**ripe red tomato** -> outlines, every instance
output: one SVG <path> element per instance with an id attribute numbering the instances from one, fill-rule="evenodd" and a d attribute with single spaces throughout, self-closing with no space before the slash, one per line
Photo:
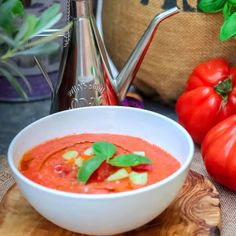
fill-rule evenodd
<path id="1" fill-rule="evenodd" d="M 153 169 L 153 165 L 151 164 L 140 164 L 136 166 L 132 166 L 132 170 L 138 172 L 152 171 Z"/>
<path id="2" fill-rule="evenodd" d="M 236 114 L 230 117 L 219 123 L 210 130 L 205 137 L 202 143 L 202 154 L 205 164 L 207 170 L 210 175 L 217 181 L 221 184 L 235 191 L 236 191 Z"/>
<path id="3" fill-rule="evenodd" d="M 100 166 L 92 175 L 90 178 L 90 182 L 97 181 L 95 182 L 100 182 L 104 181 L 107 177 L 110 177 L 108 176 L 118 168 L 112 166 L 106 163 L 108 162 L 104 161 Z"/>
<path id="4" fill-rule="evenodd" d="M 178 99 L 176 105 L 176 110 L 179 123 L 183 125 L 190 134 L 196 143 L 200 144 L 206 134 L 215 124 L 236 113 L 236 66 L 230 68 L 226 60 L 222 59 L 214 59 L 199 65 L 195 68 L 187 81 L 185 91 Z"/>

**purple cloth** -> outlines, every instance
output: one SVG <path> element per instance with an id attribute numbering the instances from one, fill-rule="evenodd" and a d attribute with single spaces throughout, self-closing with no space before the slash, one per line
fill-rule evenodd
<path id="1" fill-rule="evenodd" d="M 44 78 L 41 74 L 37 75 L 26 76 L 31 86 L 32 92 L 31 94 L 30 92 L 24 83 L 21 79 L 18 79 L 19 82 L 24 90 L 27 94 L 29 99 L 29 101 L 39 100 L 52 97 L 51 96 L 51 91 L 49 86 Z M 13 101 L 11 102 L 20 101 L 25 101 L 16 91 L 7 80 L 1 77 L 0 78 L 0 101 Z M 56 84 L 58 77 L 58 72 L 53 72 L 48 74 L 54 86 Z"/>
<path id="2" fill-rule="evenodd" d="M 139 108 L 143 109 L 144 107 L 144 103 L 140 100 L 130 96 L 126 96 L 126 97 L 121 103 L 122 106 L 127 106 L 132 107 Z"/>

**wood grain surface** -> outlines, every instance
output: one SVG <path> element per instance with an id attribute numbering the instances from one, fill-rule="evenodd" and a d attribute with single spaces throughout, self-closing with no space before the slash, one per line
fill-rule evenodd
<path id="1" fill-rule="evenodd" d="M 173 203 L 157 218 L 142 227 L 130 232 L 119 235 L 120 236 L 196 236 L 216 236 L 220 235 L 220 225 L 221 217 L 219 199 L 219 195 L 213 184 L 206 178 L 196 172 L 190 171 L 186 181 L 181 191 Z M 5 196 L 0 204 L 0 235 L 5 236 L 80 236 L 81 234 L 74 233 L 61 228 L 48 221 L 34 210 L 24 198 L 15 184 Z"/>

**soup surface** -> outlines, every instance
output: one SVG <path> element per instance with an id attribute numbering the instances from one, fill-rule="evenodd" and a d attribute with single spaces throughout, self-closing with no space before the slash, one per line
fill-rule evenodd
<path id="1" fill-rule="evenodd" d="M 83 133 L 85 134 L 76 134 L 50 140 L 33 148 L 24 154 L 18 168 L 22 174 L 31 180 L 39 184 L 50 188 L 68 192 L 95 194 L 122 192 L 135 189 L 155 183 L 167 177 L 180 168 L 180 163 L 172 156 L 164 150 L 159 147 L 139 138 L 125 135 Z"/>

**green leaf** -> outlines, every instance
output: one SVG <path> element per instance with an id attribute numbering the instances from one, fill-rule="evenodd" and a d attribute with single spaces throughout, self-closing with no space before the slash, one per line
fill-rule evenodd
<path id="1" fill-rule="evenodd" d="M 151 160 L 146 157 L 134 154 L 124 154 L 117 156 L 113 159 L 109 160 L 109 164 L 113 166 L 123 167 L 134 166 L 141 164 L 147 164 L 151 163 Z"/>
<path id="2" fill-rule="evenodd" d="M 198 7 L 201 11 L 206 12 L 210 12 L 212 13 L 220 11 L 223 9 L 224 5 L 225 4 L 227 0 L 200 0 Z"/>
<path id="3" fill-rule="evenodd" d="M 0 68 L 0 72 L 4 77 L 4 78 L 8 80 L 9 82 L 15 89 L 19 95 L 26 99 L 28 99 L 28 97 L 24 90 L 20 84 L 15 77 L 6 70 L 2 68 Z"/>
<path id="4" fill-rule="evenodd" d="M 17 47 L 15 48 L 19 47 L 19 46 L 18 42 L 13 39 L 7 35 L 3 33 L 0 32 L 0 44 L 4 43 L 3 42 L 7 44 L 9 44 L 7 45 L 14 48 Z"/>
<path id="5" fill-rule="evenodd" d="M 72 22 L 68 24 L 60 30 L 54 33 L 49 36 L 44 37 L 37 40 L 35 40 L 32 42 L 28 43 L 25 47 L 29 47 L 29 48 L 37 45 L 52 41 L 54 39 L 66 32 L 69 31 L 70 27 L 72 26 Z"/>
<path id="6" fill-rule="evenodd" d="M 12 22 L 12 15 L 11 13 L 13 8 L 17 1 L 18 0 L 9 0 L 9 1 L 2 3 L 0 9 L 0 24 L 6 31 L 7 25 L 8 25 L 11 20 Z"/>
<path id="7" fill-rule="evenodd" d="M 3 25 L 9 20 L 9 17 L 11 17 L 13 12 L 14 7 L 17 5 L 18 0 L 9 0 L 7 1 L 6 1 L 1 4 L 0 11 L 0 24 Z"/>
<path id="8" fill-rule="evenodd" d="M 47 55 L 52 53 L 56 51 L 57 49 L 58 51 L 59 46 L 58 44 L 53 42 L 51 42 L 37 46 L 34 47 L 23 51 L 20 51 L 16 53 L 15 52 L 15 56 L 24 55 L 28 55 L 26 56 L 33 55 Z"/>
<path id="9" fill-rule="evenodd" d="M 55 24 L 61 19 L 63 13 L 59 13 L 60 8 L 58 4 L 54 4 L 42 13 L 42 14 L 39 18 L 34 15 L 29 15 L 25 18 L 23 23 L 17 34 L 15 39 L 19 41 L 21 41 L 20 40 L 24 42 L 29 40 L 30 39 L 31 39 L 45 30 L 51 27 Z"/>
<path id="10" fill-rule="evenodd" d="M 79 170 L 78 173 L 77 177 L 80 182 L 86 183 L 89 179 L 92 174 L 97 170 L 104 160 L 105 159 L 101 156 L 94 156 L 94 157 L 84 162 L 84 163 Z"/>
<path id="11" fill-rule="evenodd" d="M 37 27 L 33 34 L 30 38 L 32 38 L 36 36 L 37 35 L 38 35 L 44 31 L 48 29 L 54 25 L 61 19 L 62 15 L 62 13 L 60 13 L 54 17 L 51 21 L 47 22 L 47 24 L 40 28 Z"/>
<path id="12" fill-rule="evenodd" d="M 236 6 L 236 0 L 228 0 L 227 2 L 233 6 Z"/>
<path id="13" fill-rule="evenodd" d="M 15 38 L 16 41 L 20 41 L 24 42 L 29 40 L 29 39 L 33 34 L 35 30 L 36 25 L 37 25 L 39 20 L 36 16 L 32 15 L 28 15 L 24 20 L 24 21 L 19 30 Z"/>
<path id="14" fill-rule="evenodd" d="M 223 10 L 224 20 L 226 20 L 230 17 L 231 13 L 231 5 L 227 2 L 224 6 Z"/>
<path id="15" fill-rule="evenodd" d="M 35 28 L 34 33 L 31 37 L 36 36 L 34 35 L 39 34 L 45 30 L 51 27 L 61 19 L 62 15 L 62 13 L 59 13 L 60 7 L 60 5 L 58 4 L 53 4 L 53 5 L 43 12 L 43 13 L 40 17 L 38 22 Z"/>
<path id="16" fill-rule="evenodd" d="M 15 28 L 15 21 L 14 23 L 15 14 L 17 15 L 21 13 L 19 0 L 7 0 L 1 4 L 0 11 L 0 26 L 2 26 L 7 33 L 11 34 L 14 32 Z"/>
<path id="17" fill-rule="evenodd" d="M 95 154 L 101 156 L 105 157 L 104 158 L 104 160 L 108 160 L 110 158 L 115 154 L 116 150 L 116 146 L 111 143 L 107 142 L 94 142 L 92 146 Z"/>
<path id="18" fill-rule="evenodd" d="M 19 0 L 18 0 L 14 7 L 13 7 L 12 11 L 14 15 L 19 16 L 23 16 L 24 14 L 24 7 L 21 1 Z"/>
<path id="19" fill-rule="evenodd" d="M 220 36 L 220 40 L 223 41 L 224 41 L 236 35 L 236 12 L 234 13 L 225 21 L 224 22 L 223 26 L 221 27 Z"/>
<path id="20" fill-rule="evenodd" d="M 236 7 L 231 6 L 233 5 L 228 2 L 226 2 L 224 6 L 223 12 L 224 16 L 224 20 L 227 20 L 235 11 L 234 7 L 235 8 Z"/>
<path id="21" fill-rule="evenodd" d="M 19 67 L 15 66 L 15 64 L 10 62 L 6 63 L 8 62 L 3 62 L 2 60 L 2 64 L 6 65 L 4 66 L 9 70 L 7 71 L 12 71 L 15 75 L 21 78 L 29 90 L 30 93 L 32 93 L 31 85 L 29 83 L 27 79 L 24 75 L 18 68 Z"/>

